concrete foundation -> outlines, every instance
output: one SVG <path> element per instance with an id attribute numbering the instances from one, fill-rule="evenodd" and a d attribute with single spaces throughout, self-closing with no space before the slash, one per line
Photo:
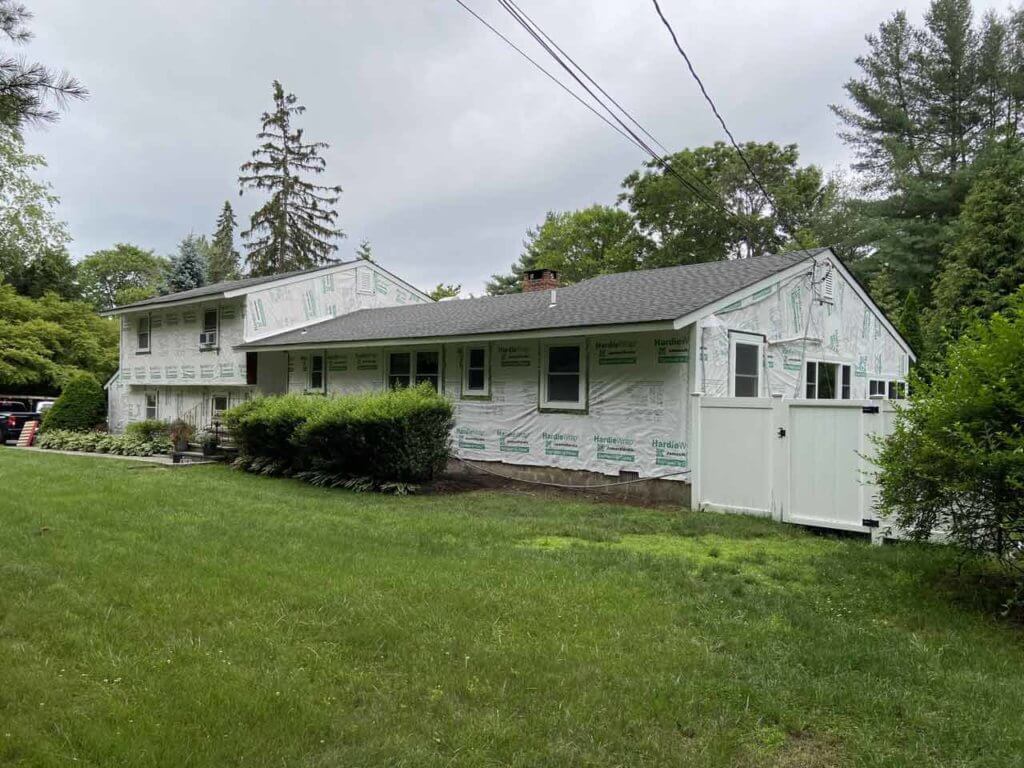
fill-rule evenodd
<path id="1" fill-rule="evenodd" d="M 608 485 L 632 479 L 625 476 L 619 478 L 584 470 L 571 470 L 553 467 L 516 465 L 497 462 L 473 461 L 473 466 L 457 459 L 451 459 L 445 473 L 451 477 L 495 477 L 495 474 L 514 481 L 529 483 L 553 483 L 561 485 L 579 487 L 565 491 L 577 490 L 582 494 L 597 494 L 612 500 L 638 504 L 666 504 L 691 509 L 691 484 L 684 480 L 660 479 L 647 479 L 620 485 Z"/>

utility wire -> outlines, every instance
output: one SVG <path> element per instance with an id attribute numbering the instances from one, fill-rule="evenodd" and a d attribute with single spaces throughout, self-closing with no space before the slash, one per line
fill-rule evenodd
<path id="1" fill-rule="evenodd" d="M 669 150 L 640 123 L 635 117 L 616 100 L 577 62 L 563 49 L 519 6 L 512 0 L 498 0 L 499 4 L 522 26 L 558 61 L 558 57 L 533 34 L 534 30 L 591 83 L 638 129 L 662 150 L 663 156 L 669 156 Z M 698 176 L 694 175 L 691 180 L 698 182 L 705 192 L 713 199 L 719 198 L 719 193 Z M 607 105 L 601 104 L 613 117 L 616 117 Z M 645 151 L 655 154 L 648 146 Z M 558 62 L 569 71 L 563 62 Z M 599 101 L 595 95 L 591 93 L 592 97 Z"/>
<path id="2" fill-rule="evenodd" d="M 511 0 L 498 0 L 499 3 L 534 39 L 577 83 L 589 96 L 605 110 L 608 114 L 631 138 L 632 142 L 644 151 L 667 173 L 672 175 L 701 202 L 715 211 L 727 216 L 736 216 L 732 212 L 713 200 L 707 199 L 693 183 L 679 172 L 637 134 L 599 97 L 584 83 L 576 73 L 542 37 L 542 32 L 535 30 L 529 21 L 520 15 L 510 4 Z M 455 0 L 461 4 L 461 0 Z M 589 75 L 583 74 L 589 79 Z"/>
<path id="3" fill-rule="evenodd" d="M 557 78 L 503 34 L 478 14 L 462 0 L 454 0 L 464 9 L 540 71 L 618 133 L 632 143 L 635 143 L 633 139 L 603 115 L 595 108 Z"/>
<path id="4" fill-rule="evenodd" d="M 676 48 L 683 58 L 691 75 L 699 86 L 700 90 L 733 146 L 759 189 L 772 206 L 774 210 L 778 210 L 775 200 L 762 183 L 726 123 L 704 85 L 701 79 L 696 72 L 689 57 L 681 45 L 673 28 L 661 9 L 658 0 L 652 0 L 655 9 L 662 22 L 668 31 Z"/>

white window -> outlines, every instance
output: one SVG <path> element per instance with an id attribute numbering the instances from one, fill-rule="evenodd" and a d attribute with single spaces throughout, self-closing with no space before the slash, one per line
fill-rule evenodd
<path id="1" fill-rule="evenodd" d="M 205 310 L 203 314 L 203 326 L 200 335 L 200 348 L 212 348 L 217 346 L 218 341 L 219 319 L 219 311 L 215 308 Z"/>
<path id="2" fill-rule="evenodd" d="M 730 396 L 737 397 L 760 397 L 761 391 L 763 348 L 764 337 L 752 334 L 730 332 Z"/>
<path id="3" fill-rule="evenodd" d="M 906 386 L 905 382 L 898 380 L 893 380 L 888 382 L 888 399 L 901 400 L 906 398 Z"/>
<path id="4" fill-rule="evenodd" d="M 434 389 L 439 391 L 440 381 L 440 359 L 439 352 L 435 350 L 422 350 L 413 352 L 393 352 L 388 355 L 388 386 L 393 389 L 405 387 L 426 382 L 432 385 Z"/>
<path id="5" fill-rule="evenodd" d="M 851 399 L 851 383 L 852 369 L 850 365 L 817 361 L 807 361 L 805 370 L 806 394 L 806 399 Z"/>
<path id="6" fill-rule="evenodd" d="M 897 379 L 892 380 L 878 379 L 873 379 L 869 381 L 869 397 L 877 399 L 897 399 L 901 400 L 906 398 L 907 391 L 905 382 Z"/>
<path id="7" fill-rule="evenodd" d="M 149 314 L 139 318 L 137 322 L 137 352 L 149 352 L 151 348 L 151 320 Z"/>
<path id="8" fill-rule="evenodd" d="M 309 379 L 308 386 L 309 390 L 320 391 L 324 390 L 324 355 L 320 354 L 313 354 L 310 359 Z"/>
<path id="9" fill-rule="evenodd" d="M 544 348 L 542 359 L 541 392 L 541 407 L 583 411 L 586 407 L 586 369 L 585 348 L 583 342 L 571 343 L 548 344 Z"/>
<path id="10" fill-rule="evenodd" d="M 145 392 L 145 418 L 148 420 L 154 420 L 158 418 L 158 394 L 155 392 Z"/>
<path id="11" fill-rule="evenodd" d="M 465 396 L 487 396 L 489 392 L 489 361 L 488 346 L 471 346 L 465 348 L 463 360 L 463 380 L 462 391 Z"/>
<path id="12" fill-rule="evenodd" d="M 224 412 L 229 408 L 229 397 L 225 394 L 214 394 L 211 399 L 212 420 L 218 422 L 222 422 Z"/>

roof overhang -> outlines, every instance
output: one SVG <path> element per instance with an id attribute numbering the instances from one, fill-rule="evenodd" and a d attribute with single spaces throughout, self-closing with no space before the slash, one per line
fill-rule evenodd
<path id="1" fill-rule="evenodd" d="M 123 307 L 117 307 L 99 312 L 99 316 L 110 317 L 125 314 L 132 314 L 178 306 L 183 306 L 207 303 L 221 300 L 228 297 L 227 293 L 221 292 L 188 299 L 176 300 L 170 300 L 163 302 L 157 302 L 141 305 L 127 305 Z"/>
<path id="2" fill-rule="evenodd" d="M 429 345 L 445 343 L 470 343 L 484 341 L 509 341 L 545 338 L 563 338 L 658 331 L 670 331 L 678 329 L 671 320 L 649 322 L 573 327 L 558 327 L 523 331 L 469 334 L 445 336 L 401 337 L 368 340 L 295 342 L 286 344 L 242 344 L 232 347 L 237 350 L 256 352 L 293 351 L 421 345 Z"/>

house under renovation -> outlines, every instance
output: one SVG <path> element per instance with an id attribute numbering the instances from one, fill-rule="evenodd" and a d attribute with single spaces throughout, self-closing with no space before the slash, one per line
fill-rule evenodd
<path id="1" fill-rule="evenodd" d="M 870 434 L 887 431 L 893 401 L 904 397 L 912 350 L 830 248 L 601 276 L 563 287 L 551 270 L 527 273 L 521 294 L 436 302 L 371 261 L 341 263 L 300 273 L 245 279 L 155 298 L 111 310 L 121 318 L 120 369 L 108 384 L 111 430 L 143 418 L 183 418 L 201 427 L 216 421 L 225 409 L 256 393 L 352 393 L 429 382 L 455 403 L 454 454 L 472 465 L 513 476 L 595 486 L 643 482 L 682 502 L 861 531 L 874 524 L 862 457 L 870 448 Z"/>

